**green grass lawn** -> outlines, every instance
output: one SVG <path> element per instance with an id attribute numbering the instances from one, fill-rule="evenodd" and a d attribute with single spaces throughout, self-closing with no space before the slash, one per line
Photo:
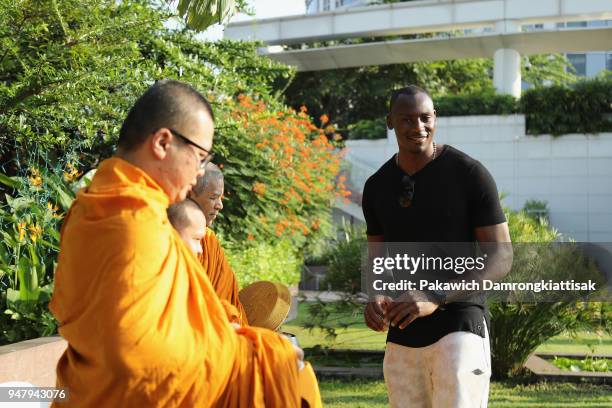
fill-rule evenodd
<path id="1" fill-rule="evenodd" d="M 612 387 L 601 385 L 560 383 L 539 383 L 528 385 L 518 385 L 508 382 L 496 382 L 491 385 L 489 408 L 529 408 L 544 407 L 579 408 L 612 407 Z M 302 347 L 309 348 L 319 345 L 337 349 L 384 350 L 386 334 L 373 332 L 364 325 L 362 315 L 344 312 L 331 314 L 325 323 L 337 328 L 337 336 L 335 340 L 325 338 L 325 332 L 317 329 L 312 331 L 304 328 L 309 320 L 307 309 L 309 304 L 303 303 L 299 306 L 298 318 L 284 325 L 282 330 L 296 334 Z M 388 407 L 386 387 L 382 380 L 344 382 L 337 380 L 326 380 L 320 382 L 321 393 L 325 407 L 337 408 L 370 407 Z M 600 336 L 590 333 L 580 333 L 576 338 L 566 335 L 554 337 L 538 349 L 539 351 L 573 353 L 605 353 L 612 354 L 612 338 L 608 336 Z M 341 323 L 351 325 L 345 329 L 339 328 Z M 364 366 L 375 364 L 369 361 Z"/>
<path id="2" fill-rule="evenodd" d="M 608 408 L 612 406 L 612 387 L 599 385 L 560 383 L 562 384 L 541 383 L 529 385 L 513 385 L 506 383 L 492 383 L 491 388 L 489 407 L 494 408 L 540 408 L 544 407 L 567 408 Z M 330 408 L 366 408 L 388 407 L 386 388 L 383 381 L 355 381 L 351 382 L 331 381 L 321 381 L 320 385 L 324 406 Z"/>
<path id="3" fill-rule="evenodd" d="M 560 383 L 562 384 L 542 383 L 527 385 L 518 385 L 508 382 L 496 382 L 491 385 L 489 408 L 529 408 L 544 407 L 577 408 L 612 407 L 612 387 L 601 385 Z M 331 314 L 325 323 L 337 328 L 337 336 L 335 340 L 327 339 L 324 331 L 318 329 L 310 330 L 303 328 L 309 321 L 307 310 L 309 304 L 303 303 L 299 306 L 298 318 L 284 325 L 282 330 L 296 334 L 302 347 L 309 348 L 319 345 L 337 349 L 384 350 L 386 334 L 373 332 L 364 325 L 362 315 L 345 312 Z M 337 408 L 370 407 L 388 407 L 386 387 L 382 380 L 344 382 L 337 380 L 326 380 L 320 382 L 321 393 L 325 407 Z M 538 349 L 538 351 L 573 353 L 605 353 L 612 354 L 612 338 L 608 336 L 600 336 L 590 333 L 580 333 L 576 338 L 566 335 L 554 337 Z M 339 328 L 341 323 L 349 324 L 348 329 Z M 376 363 L 369 361 L 361 366 L 370 366 Z M 317 361 L 324 363 L 325 359 L 319 356 Z"/>
<path id="4" fill-rule="evenodd" d="M 312 331 L 303 327 L 308 321 L 307 303 L 300 303 L 298 317 L 282 326 L 282 330 L 297 335 L 301 347 L 310 348 L 318 345 L 336 348 L 355 349 L 384 350 L 386 334 L 375 332 L 366 327 L 361 314 L 355 315 L 348 313 L 337 313 L 330 316 L 328 322 L 331 326 L 338 327 L 340 323 L 350 324 L 347 329 L 337 329 L 337 336 L 335 340 L 325 338 L 325 332 L 316 329 Z M 555 336 L 536 350 L 542 352 L 553 352 L 579 354 L 581 353 L 612 354 L 612 336 L 599 336 L 594 333 L 583 332 L 574 337 L 567 335 Z"/>

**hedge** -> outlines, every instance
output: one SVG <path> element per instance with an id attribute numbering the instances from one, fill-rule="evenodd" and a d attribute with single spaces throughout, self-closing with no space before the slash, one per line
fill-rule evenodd
<path id="1" fill-rule="evenodd" d="M 572 133 L 589 134 L 612 132 L 612 73 L 608 72 L 596 78 L 581 80 L 570 86 L 557 85 L 546 87 L 537 87 L 525 91 L 519 101 L 510 95 L 490 93 L 452 95 L 435 98 L 435 103 L 438 116 L 444 117 L 478 115 L 507 115 L 521 113 L 526 115 L 526 133 L 532 135 L 549 134 L 555 136 Z M 364 120 L 349 126 L 349 139 L 374 139 L 376 125 L 382 120 Z"/>
<path id="2" fill-rule="evenodd" d="M 571 133 L 580 133 L 591 134 L 612 131 L 612 76 L 579 81 L 572 88 L 563 86 L 555 86 L 531 89 L 525 92 L 521 100 L 521 110 L 526 116 L 527 133 L 532 135 L 549 134 L 556 136 Z"/>
<path id="3" fill-rule="evenodd" d="M 523 112 L 526 116 L 526 133 L 532 135 L 550 134 L 556 136 L 572 133 L 580 133 L 591 134 L 612 131 L 612 75 L 607 75 L 591 79 L 582 80 L 570 86 L 557 85 L 546 87 L 538 87 L 530 89 L 524 92 L 521 99 L 517 100 L 509 95 L 488 94 L 468 95 L 458 95 L 442 97 L 436 100 L 436 106 L 439 116 L 492 115 L 505 115 Z"/>

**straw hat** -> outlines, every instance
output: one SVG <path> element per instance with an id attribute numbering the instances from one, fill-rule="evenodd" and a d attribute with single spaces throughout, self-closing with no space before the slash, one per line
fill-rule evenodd
<path id="1" fill-rule="evenodd" d="M 259 327 L 275 330 L 281 325 L 286 318 L 289 312 L 291 304 L 291 296 L 287 287 L 281 284 L 268 281 L 258 281 L 239 291 L 239 299 L 245 310 L 249 325 Z"/>

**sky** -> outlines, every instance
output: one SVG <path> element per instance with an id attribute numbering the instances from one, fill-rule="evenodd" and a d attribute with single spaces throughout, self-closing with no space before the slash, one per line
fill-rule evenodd
<path id="1" fill-rule="evenodd" d="M 305 14 L 305 0 L 250 0 L 249 3 L 255 11 L 255 17 L 239 14 L 233 17 L 230 21 L 242 21 L 254 18 L 261 19 L 300 14 Z M 209 40 L 215 40 L 223 38 L 223 25 L 215 25 L 206 30 L 200 37 L 201 38 Z"/>

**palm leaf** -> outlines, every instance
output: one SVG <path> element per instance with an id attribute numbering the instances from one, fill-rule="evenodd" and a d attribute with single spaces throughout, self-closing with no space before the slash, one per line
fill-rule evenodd
<path id="1" fill-rule="evenodd" d="M 216 23 L 221 23 L 231 17 L 236 11 L 236 0 L 179 0 L 177 8 L 180 16 L 184 19 L 188 27 L 197 30 L 203 30 Z"/>

